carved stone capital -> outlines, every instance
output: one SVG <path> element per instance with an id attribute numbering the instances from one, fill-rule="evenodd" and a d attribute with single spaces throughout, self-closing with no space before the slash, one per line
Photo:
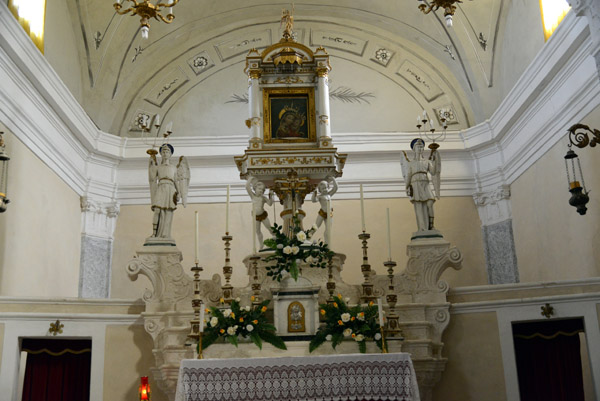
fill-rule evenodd
<path id="1" fill-rule="evenodd" d="M 82 214 L 82 234 L 94 237 L 113 240 L 113 238 L 116 222 L 120 209 L 120 205 L 116 202 L 101 202 L 84 196 L 80 198 L 80 203 Z"/>
<path id="2" fill-rule="evenodd" d="M 473 197 L 475 203 L 483 226 L 486 226 L 498 223 L 512 218 L 512 213 L 510 201 L 510 190 L 509 186 L 503 185 L 491 191 L 475 193 Z"/>
<path id="3" fill-rule="evenodd" d="M 567 0 L 567 1 L 572 8 L 576 15 L 581 16 L 585 15 L 585 12 L 591 7 L 594 2 L 594 0 Z"/>

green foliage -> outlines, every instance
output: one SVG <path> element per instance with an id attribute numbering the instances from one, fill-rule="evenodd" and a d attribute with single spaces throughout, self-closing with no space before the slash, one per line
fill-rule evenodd
<path id="1" fill-rule="evenodd" d="M 366 353 L 366 341 L 374 341 L 381 350 L 382 346 L 381 328 L 378 322 L 378 307 L 371 302 L 369 305 L 364 306 L 358 305 L 350 307 L 343 301 L 341 295 L 338 294 L 333 303 L 320 305 L 320 313 L 323 317 L 324 323 L 319 329 L 309 345 L 310 353 L 327 341 L 331 341 L 331 344 L 334 349 L 346 338 L 356 340 L 360 353 Z"/>
<path id="2" fill-rule="evenodd" d="M 297 280 L 299 273 L 298 260 L 308 263 L 310 267 L 322 268 L 326 268 L 329 262 L 334 257 L 334 252 L 329 249 L 328 245 L 322 241 L 311 241 L 312 236 L 317 228 L 313 226 L 310 230 L 303 231 L 300 226 L 300 220 L 294 215 L 293 222 L 292 232 L 289 238 L 283 231 L 283 226 L 275 224 L 271 227 L 273 238 L 266 239 L 263 244 L 275 253 L 265 258 L 265 261 L 276 260 L 276 265 L 266 266 L 267 274 L 274 280 L 281 281 L 283 272 L 288 272 L 294 280 Z"/>
<path id="3" fill-rule="evenodd" d="M 267 321 L 265 313 L 270 300 L 266 300 L 258 305 L 251 307 L 241 307 L 238 300 L 233 300 L 230 308 L 224 310 L 214 307 L 207 309 L 208 315 L 208 323 L 203 335 L 202 345 L 205 350 L 207 348 L 220 338 L 224 338 L 228 342 L 237 347 L 238 345 L 238 336 L 245 338 L 250 338 L 256 346 L 262 349 L 262 342 L 264 341 L 271 344 L 280 349 L 287 349 L 282 339 L 275 334 L 276 328 Z"/>

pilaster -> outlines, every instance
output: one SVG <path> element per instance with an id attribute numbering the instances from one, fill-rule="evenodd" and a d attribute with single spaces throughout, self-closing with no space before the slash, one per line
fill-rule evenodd
<path id="1" fill-rule="evenodd" d="M 484 245 L 484 251 L 488 276 L 488 283 L 494 284 L 519 283 L 519 275 L 512 225 L 512 213 L 510 201 L 510 188 L 503 184 L 494 190 L 474 194 L 473 196 L 482 224 L 482 230 Z"/>
<path id="2" fill-rule="evenodd" d="M 108 298 L 110 294 L 110 286 L 114 229 L 119 211 L 119 204 L 115 202 L 104 202 L 96 201 L 86 197 L 81 197 L 82 223 L 81 250 L 80 264 L 79 298 Z"/>

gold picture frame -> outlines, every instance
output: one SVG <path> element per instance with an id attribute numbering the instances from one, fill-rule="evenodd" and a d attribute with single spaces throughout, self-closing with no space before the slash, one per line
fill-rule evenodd
<path id="1" fill-rule="evenodd" d="M 264 88 L 263 90 L 264 143 L 305 143 L 316 142 L 315 92 L 314 87 L 306 87 L 302 88 Z"/>

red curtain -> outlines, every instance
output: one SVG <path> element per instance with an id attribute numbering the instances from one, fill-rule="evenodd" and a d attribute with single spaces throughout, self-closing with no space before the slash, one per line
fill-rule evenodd
<path id="1" fill-rule="evenodd" d="M 579 333 L 583 331 L 583 323 L 581 319 L 524 323 L 513 325 L 513 330 L 519 387 L 521 401 L 584 401 L 582 366 L 581 361 Z"/>
<path id="2" fill-rule="evenodd" d="M 36 339 L 23 339 L 21 350 L 28 353 L 27 358 L 22 401 L 89 401 L 91 358 L 91 340 L 58 340 Z"/>

